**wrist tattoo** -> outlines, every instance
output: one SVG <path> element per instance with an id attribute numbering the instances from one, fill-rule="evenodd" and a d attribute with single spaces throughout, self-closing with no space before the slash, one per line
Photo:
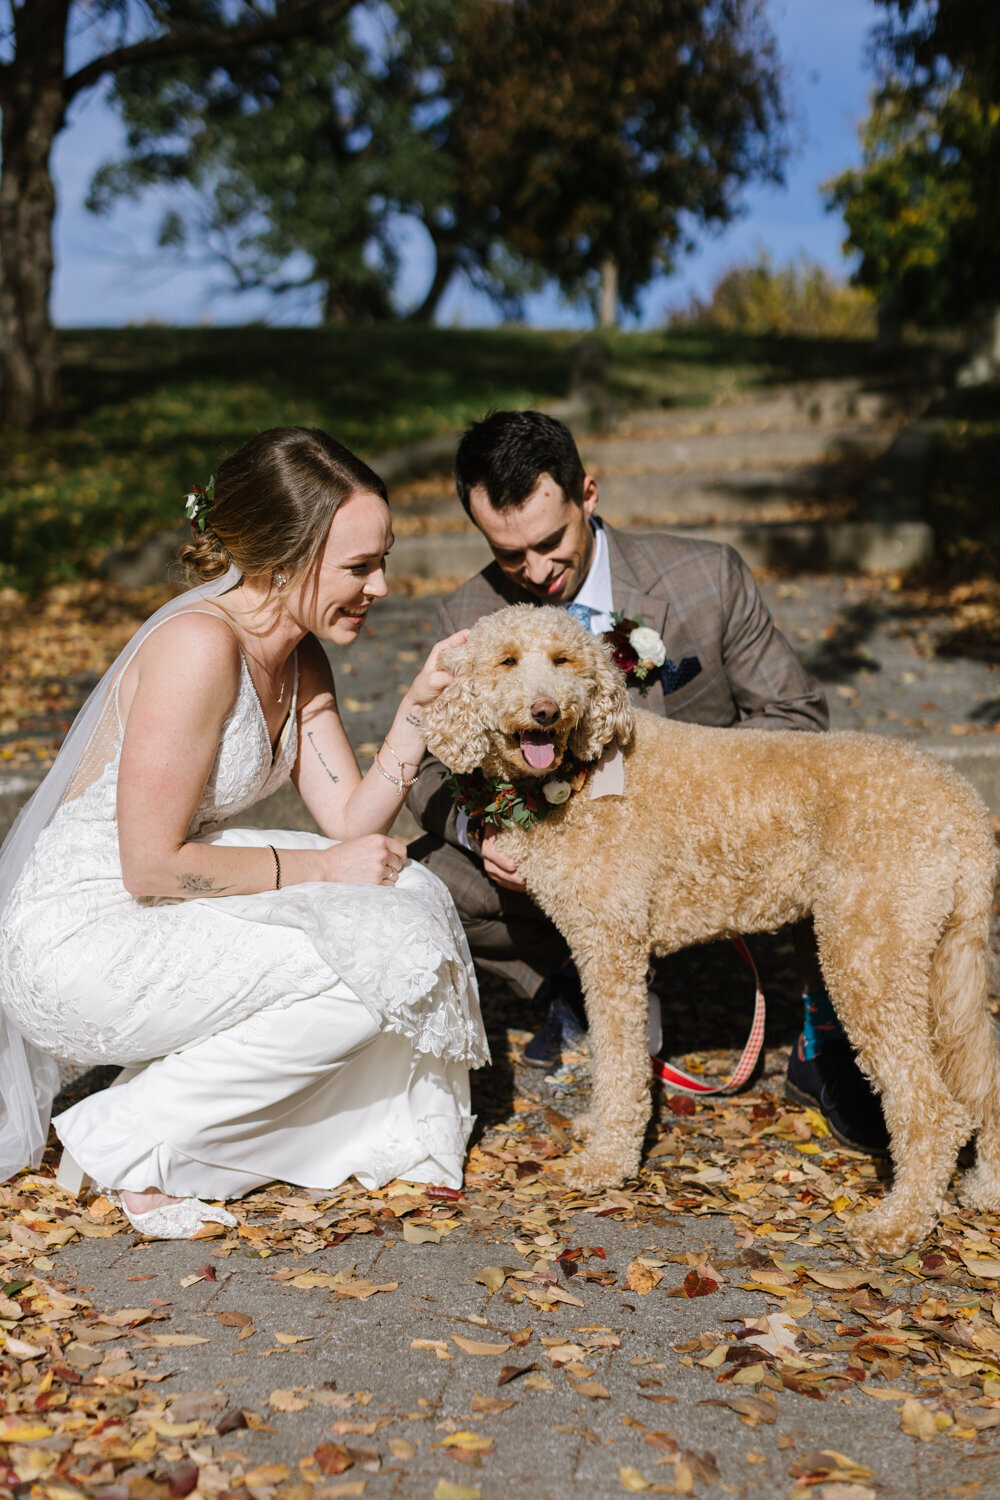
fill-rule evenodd
<path id="1" fill-rule="evenodd" d="M 213 879 L 209 877 L 203 877 L 190 873 L 179 876 L 179 885 L 181 890 L 187 894 L 193 896 L 209 894 L 220 894 L 232 888 L 232 885 L 218 887 Z"/>
<path id="2" fill-rule="evenodd" d="M 417 729 L 422 729 L 422 722 L 419 714 L 408 712 L 404 722 Z"/>
<path id="3" fill-rule="evenodd" d="M 307 738 L 319 761 L 332 783 L 337 784 L 340 778 L 330 770 L 321 752 L 315 743 L 312 731 L 307 731 Z"/>

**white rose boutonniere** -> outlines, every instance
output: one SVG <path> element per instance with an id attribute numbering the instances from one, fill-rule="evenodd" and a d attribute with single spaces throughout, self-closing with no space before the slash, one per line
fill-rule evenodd
<path id="1" fill-rule="evenodd" d="M 568 781 L 556 779 L 544 782 L 542 786 L 543 795 L 546 801 L 554 805 L 559 805 L 568 800 L 573 789 Z"/>
<path id="2" fill-rule="evenodd" d="M 631 631 L 629 638 L 629 642 L 639 659 L 650 663 L 653 668 L 658 668 L 664 665 L 666 657 L 665 645 L 660 636 L 651 628 L 641 625 Z"/>

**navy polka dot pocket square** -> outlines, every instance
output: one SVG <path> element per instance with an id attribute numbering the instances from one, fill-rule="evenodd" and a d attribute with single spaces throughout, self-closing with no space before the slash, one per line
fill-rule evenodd
<path id="1" fill-rule="evenodd" d="M 666 697 L 684 687 L 702 672 L 702 666 L 697 656 L 683 657 L 678 665 L 669 659 L 665 661 L 660 673 L 664 694 Z"/>

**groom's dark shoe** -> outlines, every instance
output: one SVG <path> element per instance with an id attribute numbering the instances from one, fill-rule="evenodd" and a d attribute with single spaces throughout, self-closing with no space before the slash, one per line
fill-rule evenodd
<path id="1" fill-rule="evenodd" d="M 888 1155 L 890 1142 L 880 1100 L 862 1073 L 846 1038 L 839 1037 L 826 1041 L 814 1058 L 804 1058 L 801 1035 L 792 1050 L 785 1085 L 785 1095 L 794 1102 L 815 1108 L 823 1115 L 834 1138 L 849 1149 L 877 1156 Z"/>
<path id="2" fill-rule="evenodd" d="M 580 981 L 575 967 L 570 960 L 553 972 L 545 987 L 549 1002 L 545 1020 L 525 1047 L 522 1054 L 523 1060 L 530 1067 L 545 1068 L 557 1066 L 563 1049 L 577 1044 L 586 1032 L 586 1018 Z"/>

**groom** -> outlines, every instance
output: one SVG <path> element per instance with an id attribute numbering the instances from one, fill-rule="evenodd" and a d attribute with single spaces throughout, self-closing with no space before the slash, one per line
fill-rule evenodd
<path id="1" fill-rule="evenodd" d="M 631 535 L 605 525 L 596 516 L 598 484 L 584 469 L 571 432 L 560 421 L 534 411 L 495 411 L 466 430 L 457 450 L 454 475 L 460 501 L 493 550 L 494 562 L 446 598 L 439 607 L 439 636 L 451 634 L 512 603 L 564 605 L 596 634 L 611 627 L 613 611 L 638 620 L 662 637 L 666 662 L 637 704 L 661 716 L 721 727 L 821 731 L 829 725 L 825 697 L 774 625 L 747 566 L 731 547 L 663 532 Z M 556 1063 L 562 1046 L 584 1024 L 578 982 L 561 937 L 530 898 L 514 863 L 499 851 L 490 831 L 477 844 L 447 792 L 444 767 L 429 757 L 408 801 L 426 834 L 409 850 L 445 881 L 458 907 L 477 967 L 500 976 L 525 999 L 546 988 L 550 1009 L 545 1023 L 525 1049 L 525 1060 L 541 1067 Z M 807 995 L 805 1027 L 789 1063 L 789 1094 L 822 1108 L 837 1138 L 860 1149 L 880 1149 L 886 1136 L 879 1106 L 858 1069 L 820 984 Z"/>

